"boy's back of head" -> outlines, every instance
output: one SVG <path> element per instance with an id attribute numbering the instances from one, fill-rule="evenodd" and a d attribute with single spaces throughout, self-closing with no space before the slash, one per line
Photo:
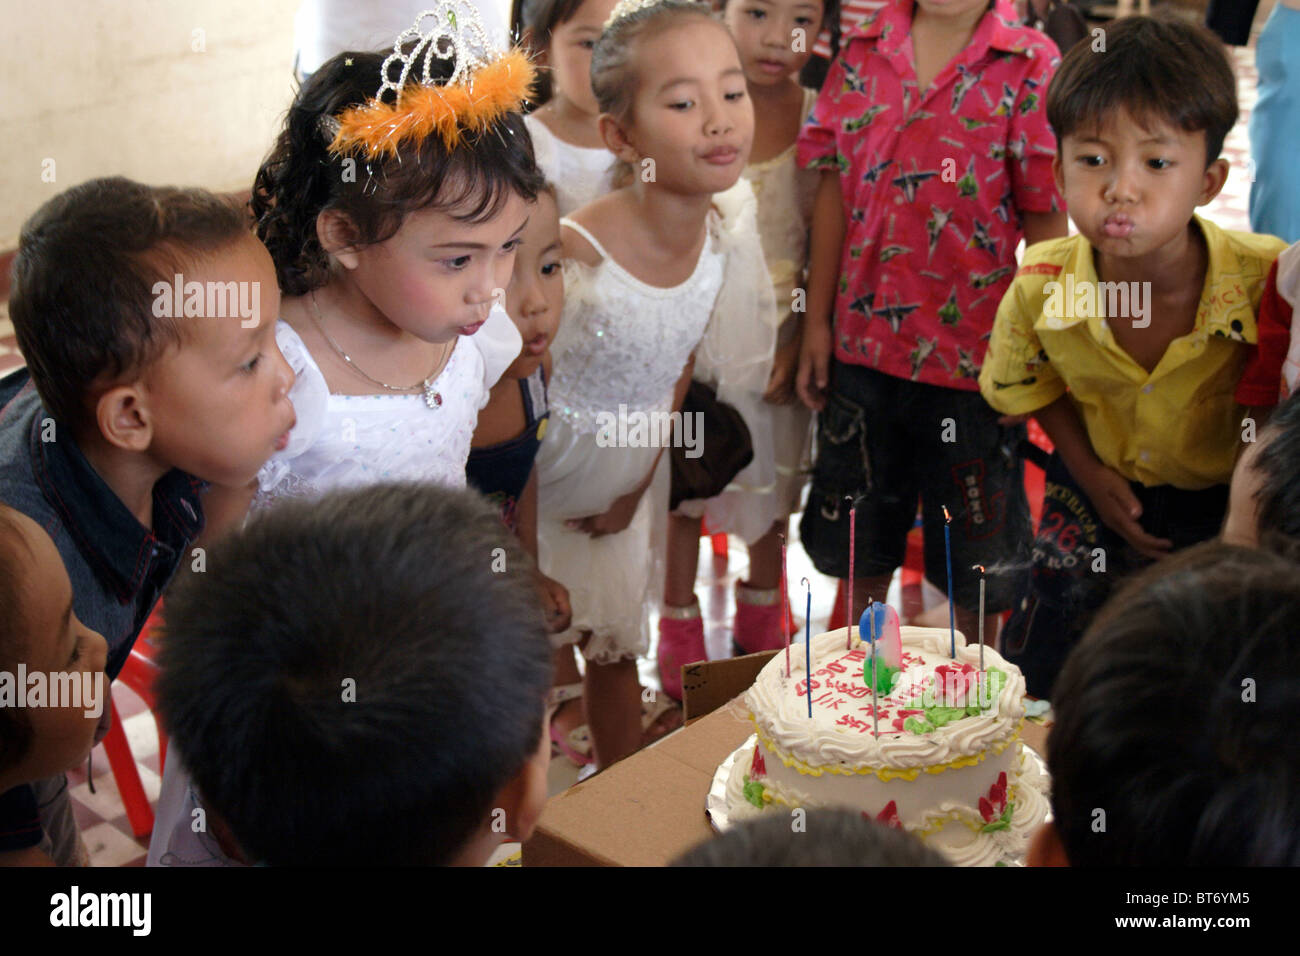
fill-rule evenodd
<path id="1" fill-rule="evenodd" d="M 139 372 L 168 345 L 180 343 L 184 329 L 174 316 L 157 316 L 155 282 L 169 285 L 197 259 L 251 235 L 249 215 L 231 201 L 202 190 L 147 186 L 118 177 L 89 181 L 60 193 L 40 207 L 23 225 L 13 267 L 10 312 L 19 346 L 43 403 L 56 420 L 78 430 L 90 419 L 85 401 L 92 386 Z"/>
<path id="2" fill-rule="evenodd" d="M 1277 406 L 1260 436 L 1250 465 L 1258 474 L 1255 499 L 1258 510 L 1257 518 L 1261 541 L 1276 550 L 1294 554 L 1300 546 L 1300 464 L 1300 391 Z"/>
<path id="3" fill-rule="evenodd" d="M 1047 115 L 1061 149 L 1066 137 L 1095 131 L 1123 110 L 1146 129 L 1154 122 L 1163 122 L 1187 132 L 1205 131 L 1207 166 L 1219 157 L 1223 142 L 1238 117 L 1235 75 L 1222 42 L 1206 28 L 1172 16 L 1123 18 L 1106 27 L 1102 36 L 1071 48 L 1053 77 L 1047 95 Z"/>
<path id="4" fill-rule="evenodd" d="M 470 491 L 394 483 L 334 493 L 314 502 L 285 502 L 213 548 L 205 572 L 187 576 L 168 597 L 158 696 L 165 723 L 206 804 L 227 823 L 246 855 L 270 864 L 433 864 L 453 861 L 492 813 L 493 799 L 538 751 L 551 674 L 549 645 L 530 578 L 530 561 L 505 533 L 494 510 Z"/>
<path id="5" fill-rule="evenodd" d="M 947 861 L 910 834 L 864 818 L 861 813 L 842 809 L 810 809 L 805 811 L 801 827 L 796 828 L 793 814 L 772 812 L 756 819 L 738 823 L 717 837 L 700 844 L 673 861 L 672 866 L 697 867 L 725 867 L 744 866 L 767 867 L 844 867 L 948 866 Z"/>
<path id="6" fill-rule="evenodd" d="M 1055 722 L 1048 747 L 1056 837 L 1071 865 L 1300 865 L 1300 741 L 1293 726 L 1300 709 L 1300 567 L 1276 555 L 1211 541 L 1173 555 L 1131 580 L 1100 612 L 1065 664 L 1054 689 Z"/>

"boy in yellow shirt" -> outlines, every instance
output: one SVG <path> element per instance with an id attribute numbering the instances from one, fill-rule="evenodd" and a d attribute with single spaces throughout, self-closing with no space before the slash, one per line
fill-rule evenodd
<path id="1" fill-rule="evenodd" d="M 1216 534 L 1223 520 L 1233 463 L 1242 439 L 1251 437 L 1233 393 L 1256 334 L 1255 314 L 1270 266 L 1285 244 L 1276 238 L 1223 230 L 1193 213 L 1218 195 L 1229 169 L 1219 150 L 1237 117 L 1235 78 L 1220 42 L 1200 26 L 1136 16 L 1107 28 L 1104 51 L 1081 43 L 1066 56 L 1048 91 L 1048 116 L 1059 142 L 1053 172 L 1080 235 L 1033 245 L 1001 303 L 980 377 L 981 394 L 1006 415 L 1034 414 L 1057 448 L 1048 471 L 1042 520 L 1035 541 L 1027 596 L 1017 603 L 1003 638 L 1004 654 L 1024 670 L 1030 694 L 1046 696 L 1067 653 L 1117 582 L 1151 560 Z"/>

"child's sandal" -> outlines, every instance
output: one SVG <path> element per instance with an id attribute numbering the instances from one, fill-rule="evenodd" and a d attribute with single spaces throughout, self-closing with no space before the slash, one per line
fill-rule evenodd
<path id="1" fill-rule="evenodd" d="M 592 746 L 589 729 L 585 723 L 573 729 L 566 734 L 554 724 L 553 719 L 555 715 L 564 704 L 574 700 L 580 700 L 583 693 L 583 683 L 577 683 L 553 687 L 548 696 L 548 706 L 550 710 L 548 721 L 553 755 L 557 752 L 567 757 L 575 766 L 582 767 L 595 762 L 591 751 Z"/>

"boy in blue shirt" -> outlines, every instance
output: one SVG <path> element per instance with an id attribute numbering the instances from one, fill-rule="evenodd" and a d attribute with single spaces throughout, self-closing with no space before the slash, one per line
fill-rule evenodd
<path id="1" fill-rule="evenodd" d="M 13 268 L 10 314 L 27 367 L 0 379 L 0 501 L 31 518 L 51 538 L 69 574 L 76 617 L 108 641 L 107 675 L 115 678 L 149 614 L 205 524 L 200 496 L 207 482 L 234 487 L 250 484 L 261 465 L 285 441 L 295 419 L 287 394 L 294 377 L 274 341 L 279 295 L 271 260 L 238 206 L 204 191 L 149 187 L 120 178 L 89 181 L 49 200 L 24 224 Z M 78 863 L 80 852 L 63 773 L 0 794 L 0 863 Z"/>

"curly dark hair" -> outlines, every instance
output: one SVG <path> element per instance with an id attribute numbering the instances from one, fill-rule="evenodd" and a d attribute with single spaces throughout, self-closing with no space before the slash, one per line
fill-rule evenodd
<path id="1" fill-rule="evenodd" d="M 316 224 L 319 213 L 330 208 L 345 213 L 357 229 L 359 246 L 391 239 L 408 213 L 436 206 L 464 222 L 483 222 L 495 216 L 512 191 L 532 202 L 542 182 L 522 113 L 509 112 L 479 134 L 466 133 L 457 146 L 450 150 L 434 135 L 417 145 L 403 145 L 396 156 L 367 158 L 362 149 L 343 155 L 332 155 L 327 148 L 330 135 L 322 129 L 322 120 L 367 101 L 376 94 L 386 53 L 343 52 L 328 61 L 303 84 L 288 112 L 284 127 L 272 150 L 257 172 L 250 201 L 258 234 L 272 255 L 282 293 L 298 296 L 326 284 L 331 263 L 317 236 Z M 446 81 L 454 68 L 454 61 L 433 58 L 430 72 L 435 80 Z M 408 83 L 416 82 L 414 69 Z"/>

